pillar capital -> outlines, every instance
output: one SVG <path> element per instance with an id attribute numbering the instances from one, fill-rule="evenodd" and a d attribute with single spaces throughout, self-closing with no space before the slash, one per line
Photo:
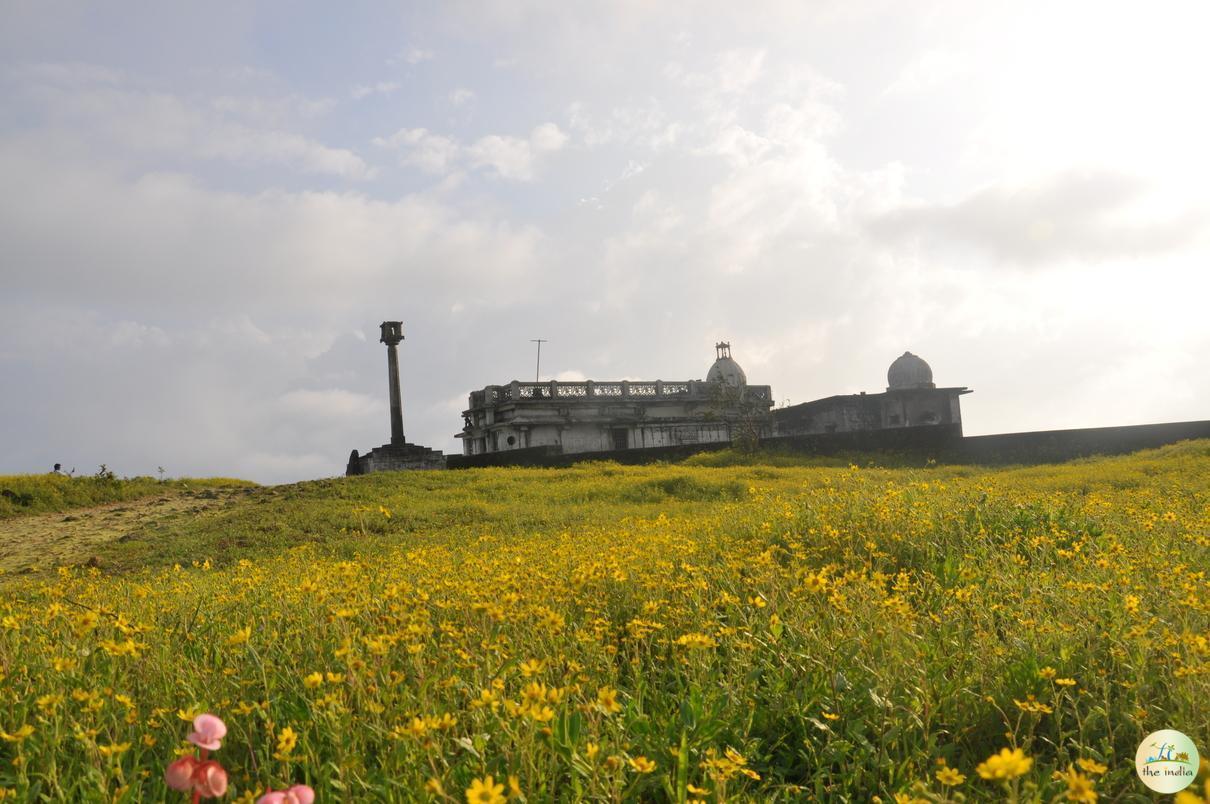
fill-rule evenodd
<path id="1" fill-rule="evenodd" d="M 380 324 L 381 332 L 380 342 L 390 346 L 395 346 L 403 340 L 404 336 L 402 330 L 402 322 L 396 321 L 385 321 Z"/>

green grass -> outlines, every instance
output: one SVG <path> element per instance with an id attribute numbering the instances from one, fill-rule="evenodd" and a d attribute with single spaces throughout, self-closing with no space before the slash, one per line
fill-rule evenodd
<path id="1" fill-rule="evenodd" d="M 150 477 L 118 478 L 100 475 L 70 477 L 52 473 L 40 475 L 0 475 L 0 520 L 16 517 L 54 512 L 65 512 L 73 509 L 138 499 L 171 491 L 179 491 L 193 489 L 249 487 L 256 485 L 247 481 L 225 478 L 186 479 L 161 481 Z"/>
<path id="2" fill-rule="evenodd" d="M 1067 790 L 1052 774 L 1085 759 L 1108 767 L 1093 780 L 1104 801 L 1148 800 L 1134 774 L 1133 753 L 1148 731 L 1178 727 L 1204 747 L 1210 739 L 1210 440 L 1130 455 L 1031 468 L 804 466 L 757 455 L 722 466 L 581 464 L 568 469 L 500 469 L 380 474 L 179 498 L 184 507 L 160 516 L 153 500 L 129 506 L 148 515 L 122 538 L 88 544 L 95 565 L 4 576 L 0 610 L 0 787 L 27 801 L 183 801 L 159 780 L 196 711 L 210 711 L 226 719 L 231 731 L 219 754 L 239 796 L 305 781 L 326 801 L 462 801 L 475 780 L 515 778 L 525 801 L 688 801 L 692 784 L 706 801 L 891 801 L 898 795 L 929 801 L 1053 801 Z M 1022 749 L 1033 765 L 1007 784 L 979 777 L 979 765 L 1006 745 Z M 935 777 L 941 760 L 967 778 L 949 790 Z M 298 733 L 297 746 L 281 750 L 286 727 Z"/>

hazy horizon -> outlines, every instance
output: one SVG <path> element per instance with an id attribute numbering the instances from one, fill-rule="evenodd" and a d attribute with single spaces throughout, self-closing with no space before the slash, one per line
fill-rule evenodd
<path id="1" fill-rule="evenodd" d="M 0 6 L 0 163 L 7 178 L 0 197 L 0 373 L 0 473 L 47 472 L 56 461 L 89 475 L 103 462 L 120 474 L 223 475 L 273 483 L 342 473 L 350 449 L 365 451 L 389 440 L 385 348 L 377 342 L 379 321 L 403 320 L 406 339 L 399 348 L 407 439 L 454 453 L 469 391 L 534 376 L 534 338 L 542 338 L 543 379 L 702 379 L 723 339 L 754 384 L 769 384 L 778 403 L 884 389 L 888 364 L 907 349 L 930 362 L 937 384 L 975 389 L 961 399 L 966 434 L 1208 419 L 1210 258 L 1210 110 L 1203 101 L 1209 9 L 1172 1 L 1119 9 L 1090 2 L 825 2 L 753 5 L 494 2 L 429 5 L 207 4 L 8 2 Z"/>

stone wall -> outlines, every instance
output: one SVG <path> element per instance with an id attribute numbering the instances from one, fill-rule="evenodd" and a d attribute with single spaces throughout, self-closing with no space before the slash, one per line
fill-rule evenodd
<path id="1" fill-rule="evenodd" d="M 1086 456 L 1120 454 L 1196 438 L 1210 438 L 1210 421 L 1063 430 L 962 437 L 961 423 L 761 438 L 760 447 L 780 451 L 824 456 L 831 455 L 891 453 L 899 457 L 906 456 L 949 463 L 986 464 L 1058 462 Z M 489 466 L 566 466 L 585 460 L 608 460 L 623 463 L 643 463 L 680 460 L 696 453 L 728 448 L 730 441 L 639 449 L 609 450 L 564 455 L 557 445 L 481 455 L 447 457 L 449 469 Z"/>
<path id="2" fill-rule="evenodd" d="M 1040 463 L 1064 461 L 1087 456 L 1121 454 L 1165 445 L 1188 439 L 1210 438 L 1210 420 L 1140 425 L 1028 432 L 965 437 L 943 456 L 950 462 L 983 464 Z"/>
<path id="3" fill-rule="evenodd" d="M 442 452 L 417 445 L 407 443 L 399 445 L 390 444 L 375 448 L 365 455 L 358 455 L 356 450 L 352 451 L 345 475 L 365 474 L 382 471 L 424 470 L 446 469 L 446 458 Z"/>

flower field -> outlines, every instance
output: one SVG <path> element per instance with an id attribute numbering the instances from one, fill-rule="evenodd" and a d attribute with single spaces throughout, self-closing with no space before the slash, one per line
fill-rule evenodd
<path id="1" fill-rule="evenodd" d="M 1210 442 L 1192 442 L 1132 456 L 1019 469 L 760 465 L 627 467 L 591 463 L 564 470 L 498 469 L 368 476 L 254 490 L 220 516 L 100 546 L 93 564 L 0 575 L 0 798 L 55 801 L 187 801 L 165 784 L 165 767 L 195 749 L 184 737 L 198 714 L 218 715 L 227 729 L 216 758 L 229 774 L 226 800 L 252 802 L 268 790 L 308 784 L 319 801 L 821 801 L 1151 800 L 1134 773 L 1134 751 L 1149 731 L 1175 727 L 1210 752 Z M 1209 794 L 1200 778 L 1185 798 Z"/>

